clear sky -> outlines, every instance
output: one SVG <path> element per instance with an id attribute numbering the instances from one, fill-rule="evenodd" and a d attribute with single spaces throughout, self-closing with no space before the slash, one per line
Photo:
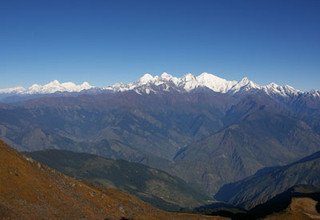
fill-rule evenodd
<path id="1" fill-rule="evenodd" d="M 238 80 L 245 76 L 258 83 L 263 84 L 273 81 L 279 84 L 289 84 L 301 90 L 320 89 L 320 0 L 168 0 L 7 0 L 0 0 L 0 88 L 22 85 L 29 86 L 34 83 L 42 84 L 53 80 L 81 82 L 87 81 L 96 86 L 103 86 L 115 83 L 132 81 L 147 72 L 159 75 L 164 71 L 180 77 L 188 72 L 198 74 L 204 71 L 214 73 L 226 79 Z"/>

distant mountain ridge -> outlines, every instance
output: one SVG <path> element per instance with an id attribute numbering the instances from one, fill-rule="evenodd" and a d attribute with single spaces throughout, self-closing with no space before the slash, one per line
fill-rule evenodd
<path id="1" fill-rule="evenodd" d="M 297 95 L 302 93 L 301 91 L 297 90 L 290 86 L 280 86 L 274 83 L 263 86 L 257 84 L 245 77 L 239 81 L 230 81 L 209 73 L 205 72 L 197 76 L 195 76 L 189 73 L 180 78 L 175 77 L 165 72 L 159 76 L 153 76 L 150 74 L 145 74 L 135 82 L 126 84 L 118 83 L 111 86 L 103 87 L 95 87 L 86 82 L 78 85 L 74 83 L 70 82 L 61 83 L 56 80 L 44 85 L 35 84 L 28 88 L 18 87 L 0 89 L 0 94 L 13 95 L 23 95 L 46 94 L 50 94 L 60 92 L 75 92 L 88 91 L 86 92 L 95 91 L 108 91 L 115 92 L 134 91 L 140 94 L 142 93 L 147 94 L 151 93 L 175 91 L 182 92 L 190 92 L 198 89 L 205 88 L 218 93 L 228 93 L 233 94 L 241 92 L 246 92 L 256 90 L 262 91 L 270 95 L 291 96 Z M 312 93 L 318 96 L 319 92 L 317 91 Z"/>
<path id="2" fill-rule="evenodd" d="M 320 96 L 314 91 L 304 93 L 298 92 L 284 92 L 287 96 L 278 91 L 273 83 L 267 91 L 245 78 L 239 82 L 223 80 L 208 74 L 202 74 L 197 77 L 188 75 L 179 79 L 166 74 L 159 77 L 147 75 L 131 85 L 118 86 L 118 90 L 93 88 L 79 92 L 27 95 L 26 97 L 10 96 L 7 103 L 0 103 L 0 136 L 17 149 L 23 151 L 32 151 L 48 149 L 61 149 L 94 154 L 114 159 L 122 159 L 147 165 L 151 167 L 163 170 L 170 174 L 181 178 L 188 183 L 197 187 L 211 196 L 224 184 L 237 181 L 252 175 L 258 170 L 265 167 L 283 165 L 290 163 L 320 150 Z M 274 87 L 277 92 L 271 92 Z"/>
<path id="3" fill-rule="evenodd" d="M 44 85 L 34 84 L 30 87 L 26 89 L 27 88 L 21 87 L 17 87 L 2 89 L 0 89 L 0 94 L 22 94 L 26 95 L 37 94 L 49 94 L 59 92 L 79 92 L 84 90 L 88 90 L 94 88 L 87 82 L 82 82 L 84 83 L 78 85 L 72 82 L 69 82 L 61 83 L 57 80 L 53 80 L 55 81 L 49 82 L 50 83 Z"/>
<path id="4" fill-rule="evenodd" d="M 261 86 L 257 84 L 245 77 L 239 81 L 229 81 L 212 74 L 205 72 L 197 76 L 195 76 L 189 73 L 184 76 L 180 78 L 174 77 L 168 73 L 164 73 L 160 76 L 153 76 L 149 74 L 146 74 L 142 77 L 135 83 L 124 84 L 120 84 L 109 87 L 106 87 L 106 89 L 117 91 L 124 91 L 133 90 L 139 93 L 148 93 L 152 92 L 155 93 L 160 90 L 167 91 L 191 92 L 192 91 L 203 88 L 206 88 L 214 92 L 221 93 L 227 93 L 234 94 L 240 92 L 244 92 L 252 90 L 260 90 L 265 92 L 268 94 L 276 94 L 284 96 L 296 95 L 301 92 L 297 90 L 290 86 L 280 86 L 274 83 L 269 84 L 265 86 Z"/>

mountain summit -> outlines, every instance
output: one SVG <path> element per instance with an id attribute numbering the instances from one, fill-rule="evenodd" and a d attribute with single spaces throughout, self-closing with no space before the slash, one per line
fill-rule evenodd
<path id="1" fill-rule="evenodd" d="M 212 74 L 205 72 L 197 76 L 195 76 L 189 73 L 179 78 L 165 72 L 158 76 L 154 76 L 148 73 L 145 74 L 140 78 L 134 82 L 125 84 L 121 83 L 113 84 L 115 85 L 100 88 L 92 86 L 88 82 L 84 82 L 78 85 L 74 83 L 70 82 L 61 83 L 56 80 L 44 85 L 35 84 L 26 89 L 22 87 L 17 87 L 4 89 L 0 89 L 0 94 L 5 95 L 16 94 L 20 95 L 41 94 L 50 94 L 58 92 L 78 92 L 95 89 L 96 90 L 116 92 L 134 91 L 140 94 L 148 94 L 153 93 L 175 91 L 180 92 L 191 92 L 198 89 L 207 89 L 217 93 L 228 93 L 233 94 L 252 91 L 261 91 L 266 93 L 269 95 L 292 96 L 302 93 L 290 86 L 281 86 L 273 83 L 263 86 L 257 84 L 245 77 L 239 81 L 229 80 L 224 79 Z M 320 95 L 317 92 L 312 94 Z"/>
<path id="2" fill-rule="evenodd" d="M 35 84 L 28 88 L 16 87 L 4 89 L 0 89 L 0 96 L 19 95 L 50 94 L 61 92 L 101 91 L 116 92 L 134 91 L 139 94 L 145 94 L 175 91 L 181 93 L 187 93 L 199 90 L 200 89 L 206 89 L 213 92 L 233 95 L 237 93 L 250 92 L 258 92 L 260 91 L 272 96 L 274 95 L 286 97 L 291 96 L 296 96 L 302 93 L 301 91 L 297 90 L 290 86 L 282 86 L 272 83 L 263 86 L 259 85 L 245 77 L 239 81 L 231 80 L 227 80 L 206 72 L 199 74 L 201 75 L 196 76 L 189 73 L 179 78 L 165 72 L 158 76 L 154 76 L 148 73 L 145 74 L 134 82 L 125 84 L 123 83 L 118 83 L 111 86 L 103 87 L 95 87 L 86 82 L 78 85 L 72 82 L 68 82 L 60 83 L 59 81 L 55 80 L 44 85 Z M 320 92 L 312 92 L 313 96 L 319 96 Z"/>
<path id="3" fill-rule="evenodd" d="M 153 76 L 148 73 L 145 74 L 135 82 L 126 84 L 117 84 L 103 88 L 103 89 L 115 92 L 134 91 L 140 94 L 144 94 L 155 93 L 166 91 L 191 92 L 198 89 L 207 89 L 217 93 L 234 94 L 244 92 L 256 91 L 261 91 L 270 95 L 279 95 L 284 97 L 297 95 L 301 93 L 299 90 L 297 90 L 290 86 L 281 86 L 274 83 L 269 84 L 264 86 L 259 85 L 245 77 L 239 81 L 229 80 L 224 79 L 210 73 L 204 72 L 197 76 L 195 76 L 189 73 L 179 78 L 173 76 L 165 72 L 159 76 Z"/>
<path id="4" fill-rule="evenodd" d="M 87 82 L 82 82 L 84 83 L 78 85 L 72 82 L 67 82 L 61 83 L 57 80 L 53 80 L 55 81 L 49 82 L 50 83 L 44 85 L 34 84 L 28 88 L 27 89 L 23 87 L 17 87 L 4 89 L 0 89 L 0 94 L 49 94 L 59 92 L 79 92 L 83 90 L 88 90 L 94 88 Z"/>

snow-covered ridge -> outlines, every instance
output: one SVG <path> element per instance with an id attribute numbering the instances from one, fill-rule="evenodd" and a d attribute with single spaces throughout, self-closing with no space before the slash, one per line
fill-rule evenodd
<path id="1" fill-rule="evenodd" d="M 79 92 L 83 90 L 87 90 L 93 88 L 88 82 L 82 82 L 84 83 L 78 85 L 72 82 L 68 82 L 62 83 L 56 80 L 52 81 L 47 84 L 43 85 L 34 84 L 30 87 L 29 88 L 17 87 L 4 89 L 0 89 L 0 93 L 5 94 L 49 94 L 59 92 Z"/>
<path id="2" fill-rule="evenodd" d="M 311 92 L 307 92 L 307 95 L 309 95 L 313 97 L 320 97 L 320 89 L 319 91 L 313 90 L 309 91 Z"/>
<path id="3" fill-rule="evenodd" d="M 280 86 L 274 83 L 263 86 L 257 84 L 245 77 L 239 81 L 229 81 L 212 74 L 205 72 L 197 76 L 195 76 L 189 73 L 180 78 L 174 77 L 168 73 L 164 73 L 159 76 L 153 76 L 148 73 L 144 75 L 139 79 L 135 82 L 126 84 L 116 84 L 112 86 L 106 87 L 104 89 L 113 91 L 118 92 L 129 91 L 133 90 L 140 94 L 145 93 L 149 94 L 151 92 L 156 93 L 160 90 L 164 91 L 168 91 L 173 90 L 183 92 L 189 92 L 201 88 L 206 88 L 219 93 L 226 93 L 235 94 L 241 92 L 257 91 L 259 90 L 264 92 L 270 95 L 275 95 L 288 96 L 297 95 L 302 92 L 297 90 L 290 86 Z"/>
<path id="4" fill-rule="evenodd" d="M 0 89 L 0 94 L 49 94 L 59 92 L 79 92 L 85 90 L 89 90 L 93 88 L 103 90 L 115 92 L 134 91 L 140 94 L 156 93 L 160 91 L 167 91 L 190 92 L 197 89 L 205 88 L 218 93 L 224 93 L 233 94 L 252 91 L 263 91 L 269 95 L 292 96 L 302 93 L 290 86 L 280 86 L 274 83 L 263 86 L 257 84 L 245 77 L 238 81 L 230 81 L 209 73 L 205 72 L 197 76 L 195 76 L 189 73 L 179 78 L 164 72 L 164 73 L 159 76 L 154 76 L 150 74 L 145 74 L 135 82 L 125 84 L 119 83 L 111 86 L 100 88 L 92 86 L 86 82 L 78 85 L 71 82 L 67 82 L 61 83 L 56 80 L 44 85 L 35 84 L 26 89 L 22 87 L 17 87 L 5 89 Z M 312 94 L 320 96 L 320 92 L 315 92 Z"/>

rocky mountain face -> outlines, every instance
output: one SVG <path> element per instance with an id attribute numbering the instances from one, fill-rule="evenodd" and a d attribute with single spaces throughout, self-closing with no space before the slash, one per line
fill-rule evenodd
<path id="1" fill-rule="evenodd" d="M 250 98 L 233 106 L 231 110 L 226 114 L 225 121 L 230 125 L 201 140 L 190 144 L 176 155 L 174 167 L 176 174 L 185 179 L 191 179 L 196 177 L 194 181 L 209 193 L 214 193 L 222 184 L 239 180 L 254 173 L 258 169 L 268 166 L 283 165 L 302 157 L 319 149 L 320 137 L 318 133 L 312 129 L 310 125 L 298 118 L 291 116 L 287 109 L 278 105 L 270 100 L 260 100 L 255 97 Z M 182 172 L 187 169 L 189 172 Z"/>
<path id="2" fill-rule="evenodd" d="M 214 194 L 223 184 L 239 180 L 254 174 L 257 170 L 267 166 L 283 165 L 320 150 L 320 98 L 317 91 L 301 92 L 289 86 L 279 86 L 275 84 L 261 86 L 245 78 L 239 81 L 230 81 L 205 73 L 198 76 L 188 75 L 178 78 L 165 74 L 158 76 L 145 75 L 134 83 L 115 85 L 103 88 L 93 88 L 70 92 L 59 90 L 54 93 L 3 93 L 6 97 L 0 107 L 0 137 L 19 150 L 30 151 L 49 149 L 62 149 L 95 154 L 115 159 L 124 159 L 129 161 L 142 163 L 163 170 L 179 177 L 210 195 Z"/>
<path id="3" fill-rule="evenodd" d="M 307 185 L 320 186 L 320 152 L 318 152 L 288 165 L 276 167 L 271 167 L 260 170 L 255 174 L 237 182 L 224 185 L 214 197 L 220 200 L 228 202 L 234 205 L 249 209 L 267 201 L 275 196 L 284 192 L 296 185 L 307 184 Z"/>
<path id="4" fill-rule="evenodd" d="M 154 169 L 138 163 L 129 162 L 124 160 L 112 160 L 90 154 L 78 153 L 62 150 L 46 150 L 44 151 L 39 151 L 26 153 L 26 155 L 42 163 L 67 175 L 99 186 L 111 188 L 116 188 L 129 193 L 138 197 L 142 200 L 151 204 L 156 207 L 170 211 L 178 211 L 183 208 L 191 209 L 198 206 L 208 203 L 210 199 L 188 185 L 182 179 L 170 175 L 160 170 Z"/>
<path id="5" fill-rule="evenodd" d="M 62 174 L 18 153 L 0 140 L 0 219 L 40 219 L 44 218 L 51 219 L 132 219 L 208 219 L 211 217 L 187 214 L 168 213 L 157 209 L 141 201 L 135 197 L 114 189 L 100 189 L 89 185 Z"/>

